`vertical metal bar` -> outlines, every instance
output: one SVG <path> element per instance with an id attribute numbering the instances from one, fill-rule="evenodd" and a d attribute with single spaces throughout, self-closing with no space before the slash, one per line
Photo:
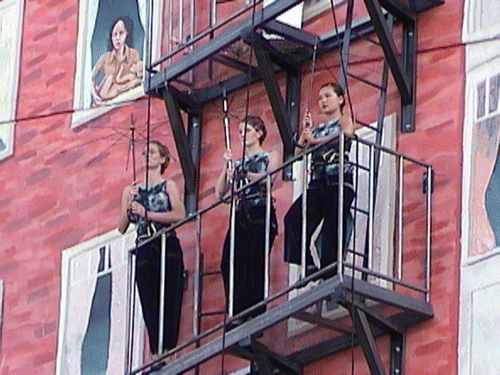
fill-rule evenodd
<path id="1" fill-rule="evenodd" d="M 337 268 L 340 281 L 343 281 L 344 264 L 343 263 L 343 234 L 344 206 L 343 208 L 344 200 L 344 166 L 345 162 L 344 158 L 345 146 L 345 133 L 341 131 L 339 139 L 340 142 L 339 147 L 339 182 L 338 211 L 338 224 L 337 228 L 338 232 L 338 241 Z M 354 272 L 353 275 L 354 278 Z"/>
<path id="2" fill-rule="evenodd" d="M 212 0 L 211 3 L 211 18 L 210 22 L 211 22 L 210 26 L 211 28 L 215 26 L 217 23 L 217 0 Z"/>
<path id="3" fill-rule="evenodd" d="M 132 358 L 131 321 L 132 309 L 132 305 L 131 301 L 132 297 L 132 287 L 133 283 L 132 274 L 132 253 L 129 251 L 126 252 L 128 253 L 127 260 L 127 280 L 126 299 L 127 303 L 126 308 L 126 316 L 125 339 L 126 348 L 125 357 L 125 374 L 130 374 L 131 370 Z"/>
<path id="4" fill-rule="evenodd" d="M 235 240 L 236 208 L 237 200 L 235 195 L 232 196 L 230 219 L 230 243 L 229 266 L 229 278 L 228 309 L 228 313 L 229 317 L 233 317 L 234 307 L 234 287 L 235 271 L 234 267 L 235 253 Z"/>
<path id="5" fill-rule="evenodd" d="M 431 261 L 431 207 L 432 199 L 431 201 L 432 187 L 432 178 L 433 180 L 432 170 L 431 166 L 427 166 L 427 175 L 426 198 L 426 266 L 425 277 L 426 301 L 429 302 L 430 300 L 430 283 Z"/>
<path id="6" fill-rule="evenodd" d="M 397 278 L 402 281 L 402 268 L 403 262 L 402 258 L 403 254 L 403 186 L 403 161 L 404 161 L 402 156 L 398 156 L 399 167 L 398 186 L 399 193 L 398 216 L 398 261 Z"/>
<path id="7" fill-rule="evenodd" d="M 306 277 L 306 258 L 307 230 L 307 191 L 309 171 L 309 154 L 304 154 L 302 161 L 302 200 L 301 215 L 302 219 L 301 238 L 301 266 L 300 271 L 302 279 Z"/>
<path id="8" fill-rule="evenodd" d="M 163 335 L 164 327 L 164 317 L 165 295 L 165 290 L 166 268 L 166 236 L 164 232 L 161 236 L 161 253 L 160 276 L 160 290 L 159 313 L 159 321 L 158 328 L 159 326 L 158 347 L 158 353 L 163 353 L 163 345 L 164 339 Z"/>
<path id="9" fill-rule="evenodd" d="M 192 0 L 190 2 L 190 40 L 194 38 L 195 36 L 195 2 L 196 1 Z M 191 69 L 189 79 L 191 84 L 194 84 L 194 71 L 195 70 Z M 193 51 L 195 45 L 191 45 L 189 48 L 190 51 Z"/>
<path id="10" fill-rule="evenodd" d="M 132 370 L 133 358 L 133 346 L 135 315 L 135 282 L 134 284 L 135 276 L 135 258 L 132 251 L 127 251 L 128 255 L 127 266 L 127 306 L 126 325 L 125 340 L 127 348 L 125 358 L 125 370 L 126 374 L 130 374 Z M 137 246 L 134 250 L 138 251 Z"/>
<path id="11" fill-rule="evenodd" d="M 169 6 L 169 10 L 168 35 L 167 44 L 169 53 L 172 53 L 173 51 L 172 45 L 173 41 L 173 17 L 174 13 L 173 6 L 173 1 L 166 1 Z M 167 67 L 171 62 L 171 57 L 167 62 Z"/>
<path id="12" fill-rule="evenodd" d="M 375 155 L 375 150 L 373 145 L 370 145 L 370 149 L 369 184 L 369 205 L 368 228 L 368 268 L 373 271 L 373 252 L 374 230 L 374 218 L 375 210 L 374 191 L 375 167 L 374 163 Z"/>
<path id="13" fill-rule="evenodd" d="M 183 18 L 183 0 L 179 0 L 178 3 L 179 8 L 178 11 L 178 40 L 179 44 L 183 45 L 183 23 L 184 25 Z"/>
<path id="14" fill-rule="evenodd" d="M 267 298 L 269 295 L 270 273 L 270 238 L 271 216 L 271 202 L 272 198 L 271 193 L 271 176 L 267 174 L 266 181 L 266 196 L 265 229 L 265 247 L 264 280 L 264 298 Z"/>
<path id="15" fill-rule="evenodd" d="M 196 227 L 195 260 L 194 268 L 193 291 L 193 327 L 192 327 L 194 336 L 197 336 L 199 334 L 200 326 L 200 315 L 201 293 L 201 274 L 202 270 L 201 257 L 201 219 L 199 214 L 197 213 L 195 223 Z"/>

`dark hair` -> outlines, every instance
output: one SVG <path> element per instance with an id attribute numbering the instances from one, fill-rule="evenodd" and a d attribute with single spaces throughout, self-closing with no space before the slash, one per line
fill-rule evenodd
<path id="1" fill-rule="evenodd" d="M 336 82 L 327 82 L 320 87 L 318 91 L 326 87 L 331 87 L 338 97 L 342 97 L 344 100 L 340 106 L 340 109 L 342 113 L 345 105 L 345 97 L 344 90 L 341 85 Z"/>
<path id="2" fill-rule="evenodd" d="M 123 16 L 115 20 L 110 27 L 108 37 L 109 37 L 108 42 L 108 50 L 111 51 L 114 49 L 112 40 L 112 36 L 113 30 L 115 26 L 119 21 L 123 22 L 127 31 L 127 36 L 125 42 L 126 46 L 132 46 L 133 38 L 133 22 L 131 18 L 127 16 Z"/>
<path id="3" fill-rule="evenodd" d="M 254 116 L 247 116 L 240 121 L 240 123 L 245 123 L 251 126 L 257 131 L 262 131 L 262 135 L 259 138 L 259 144 L 262 144 L 265 139 L 267 135 L 267 131 L 265 125 L 263 121 L 260 117 Z"/>
<path id="4" fill-rule="evenodd" d="M 167 168 L 169 164 L 170 160 L 170 153 L 168 149 L 165 145 L 160 142 L 156 140 L 153 140 L 149 142 L 150 147 L 153 144 L 157 146 L 159 152 L 162 157 L 165 157 L 165 161 L 161 166 L 161 171 L 160 169 L 161 174 L 163 174 Z"/>

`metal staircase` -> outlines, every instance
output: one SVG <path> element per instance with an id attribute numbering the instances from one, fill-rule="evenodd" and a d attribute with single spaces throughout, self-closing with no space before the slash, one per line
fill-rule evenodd
<path id="1" fill-rule="evenodd" d="M 254 9 L 261 1 L 248 5 L 231 18 L 218 22 L 212 13 L 209 28 L 186 42 L 181 48 L 170 52 L 147 68 L 150 74 L 146 92 L 164 99 L 185 179 L 187 208 L 191 216 L 174 227 L 197 220 L 213 206 L 197 211 L 197 194 L 201 133 L 201 108 L 207 103 L 244 88 L 251 83 L 263 80 L 283 144 L 284 163 L 280 169 L 285 179 L 291 179 L 291 164 L 299 158 L 294 157 L 293 135 L 298 126 L 298 107 L 302 64 L 309 63 L 315 52 L 319 55 L 340 49 L 342 66 L 340 81 L 346 84 L 351 78 L 380 90 L 377 114 L 376 139 L 374 143 L 359 141 L 371 150 L 370 172 L 373 206 L 376 198 L 380 154 L 387 151 L 380 147 L 382 135 L 389 72 L 391 72 L 401 98 L 400 132 L 414 131 L 415 99 L 416 40 L 415 29 L 417 14 L 444 2 L 440 0 L 399 1 L 395 0 L 364 0 L 369 18 L 353 21 L 354 0 L 345 1 L 345 24 L 322 35 L 317 35 L 282 24 L 274 18 L 298 4 L 300 0 L 279 0 L 267 7 Z M 169 355 L 179 350 L 190 351 L 153 372 L 159 374 L 181 374 L 222 353 L 228 353 L 251 361 L 258 369 L 258 374 L 300 374 L 303 366 L 322 357 L 357 344 L 361 346 L 372 374 L 399 374 L 401 370 L 405 327 L 433 316 L 429 300 L 430 218 L 431 178 L 426 178 L 423 189 L 425 198 L 422 202 L 426 213 L 426 244 L 424 285 L 417 286 L 403 279 L 400 270 L 395 275 L 381 275 L 369 268 L 367 246 L 362 254 L 353 250 L 354 255 L 363 257 L 362 265 L 350 264 L 351 273 L 344 272 L 315 286 L 291 299 L 287 299 L 289 292 L 303 287 L 321 275 L 313 275 L 266 299 L 262 304 L 277 302 L 263 314 L 228 331 L 221 325 L 200 333 L 200 320 L 204 316 L 222 311 L 201 311 L 202 278 L 207 275 L 200 250 L 196 260 L 195 301 L 194 339 L 155 361 L 160 363 Z M 349 70 L 349 52 L 351 42 L 374 34 L 384 55 L 379 83 L 369 82 Z M 279 334 L 281 342 L 290 343 L 287 321 L 291 318 L 309 323 L 319 331 L 318 339 L 306 339 L 301 347 L 279 348 L 265 338 Z M 198 86 L 182 77 L 207 61 L 227 67 L 228 73 L 222 81 L 215 84 L 208 82 Z M 390 370 L 386 371 L 375 343 L 375 337 L 383 334 L 390 336 Z M 422 175 L 431 175 L 430 166 L 392 152 L 398 163 L 398 188 L 403 189 L 404 163 L 411 162 L 423 169 Z M 236 43 L 243 43 L 251 47 L 256 64 L 228 55 L 225 50 Z M 321 306 L 327 303 L 340 306 L 344 313 L 333 317 L 321 313 Z M 402 24 L 402 45 L 399 51 L 391 33 L 395 24 Z M 277 72 L 286 72 L 286 92 L 282 94 L 275 77 Z M 286 43 L 286 48 L 263 37 L 262 31 L 280 36 Z M 380 286 L 370 281 L 379 277 L 391 284 L 390 288 Z M 402 192 L 396 216 L 402 226 Z M 181 110 L 188 114 L 187 134 L 183 123 Z M 363 120 L 355 119 L 358 124 L 369 127 Z M 360 210 L 361 214 L 369 215 L 371 210 Z M 363 276 L 355 277 L 356 271 Z"/>

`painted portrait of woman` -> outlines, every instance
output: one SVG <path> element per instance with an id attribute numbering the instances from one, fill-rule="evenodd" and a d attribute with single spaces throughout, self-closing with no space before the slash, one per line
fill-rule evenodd
<path id="1" fill-rule="evenodd" d="M 132 47 L 133 29 L 133 22 L 129 17 L 123 16 L 114 21 L 109 29 L 108 42 L 108 52 L 98 60 L 98 61 L 93 67 L 91 75 L 91 92 L 94 105 L 100 105 L 105 102 L 115 98 L 119 95 L 141 84 L 143 73 L 143 64 L 141 56 L 137 50 Z"/>

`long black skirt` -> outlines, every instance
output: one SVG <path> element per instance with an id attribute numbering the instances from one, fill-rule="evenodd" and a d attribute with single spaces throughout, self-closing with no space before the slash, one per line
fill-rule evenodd
<path id="1" fill-rule="evenodd" d="M 259 205 L 246 205 L 242 201 L 236 211 L 235 223 L 234 282 L 233 316 L 263 300 L 264 296 L 265 247 L 265 204 Z M 230 231 L 228 230 L 224 243 L 221 264 L 221 269 L 223 278 L 227 307 L 229 302 Z M 272 206 L 271 211 L 270 248 L 273 244 L 277 231 L 277 222 L 274 208 Z M 255 317 L 265 311 L 265 305 L 251 312 L 247 317 Z"/>
<path id="2" fill-rule="evenodd" d="M 321 179 L 308 188 L 307 195 L 306 252 L 306 267 L 310 268 L 314 266 L 310 250 L 311 237 L 323 219 L 323 225 L 316 244 L 319 251 L 320 269 L 338 261 L 338 212 L 339 188 L 338 184 L 328 184 L 326 179 Z M 302 195 L 294 202 L 284 217 L 285 233 L 285 245 L 284 258 L 287 263 L 301 264 L 302 222 Z M 349 211 L 355 195 L 353 190 L 349 185 L 345 185 L 344 191 L 343 214 L 343 243 L 344 255 L 349 239 L 352 226 L 352 215 Z M 336 274 L 336 268 L 322 277 L 327 278 Z"/>
<path id="3" fill-rule="evenodd" d="M 142 309 L 148 336 L 151 353 L 157 354 L 159 345 L 160 298 L 161 266 L 161 238 L 138 247 L 136 257 L 136 280 Z M 163 345 L 162 352 L 174 348 L 177 344 L 179 333 L 179 325 L 181 310 L 184 281 L 184 268 L 181 248 L 179 241 L 175 235 L 169 235 L 166 239 L 166 250 L 165 301 L 163 312 L 164 316 L 163 327 Z"/>

